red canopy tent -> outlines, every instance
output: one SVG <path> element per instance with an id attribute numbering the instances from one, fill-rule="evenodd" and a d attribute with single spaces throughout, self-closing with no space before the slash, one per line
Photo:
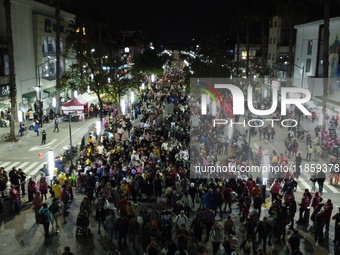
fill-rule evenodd
<path id="1" fill-rule="evenodd" d="M 84 114 L 88 113 L 88 105 L 89 104 L 80 102 L 77 98 L 74 98 L 63 104 L 62 105 L 62 112 L 63 114 L 67 114 L 71 112 L 71 113 Z"/>

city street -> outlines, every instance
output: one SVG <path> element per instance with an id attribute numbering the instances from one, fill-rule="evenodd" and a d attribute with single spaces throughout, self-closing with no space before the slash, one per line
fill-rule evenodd
<path id="1" fill-rule="evenodd" d="M 259 133 L 257 136 L 251 137 L 251 147 L 255 156 L 260 145 L 263 150 L 263 155 L 266 154 L 270 155 L 274 149 L 280 156 L 280 153 L 285 154 L 285 150 L 284 141 L 288 133 L 288 128 L 281 128 L 276 123 L 275 128 L 276 133 L 274 139 L 275 140 L 259 139 Z M 333 207 L 332 216 L 338 212 L 338 208 L 340 205 L 340 186 L 338 185 L 330 184 L 329 179 L 329 173 L 326 173 L 327 178 L 324 184 L 324 189 L 322 197 L 324 202 L 328 199 L 332 199 Z M 311 173 L 302 167 L 299 179 L 297 180 L 298 184 L 295 194 L 295 198 L 298 204 L 300 202 L 305 188 L 312 192 L 312 182 L 309 180 Z M 302 243 L 301 248 L 302 254 L 312 254 L 307 252 L 310 249 L 315 249 L 315 243 L 310 231 L 309 231 L 312 225 L 312 221 L 310 219 L 308 228 L 297 226 L 297 228 L 304 237 L 306 241 Z M 292 138 L 297 140 L 299 144 L 298 150 L 303 158 L 302 162 L 302 166 L 308 165 L 310 169 L 313 163 L 315 168 L 317 164 L 329 164 L 328 158 L 320 158 L 318 162 L 314 161 L 314 154 L 310 162 L 306 160 L 307 149 L 306 142 L 306 137 L 303 141 L 296 138 Z M 327 236 L 325 242 L 321 245 L 331 253 L 334 248 L 332 240 L 334 239 L 334 220 L 331 220 L 331 224 L 329 238 L 329 244 Z M 312 123 L 305 119 L 301 119 L 301 125 L 305 130 L 310 132 L 313 141 L 315 137 L 314 129 L 318 122 Z M 295 157 L 291 157 L 288 162 L 291 167 L 294 163 Z M 338 138 L 340 133 L 337 129 L 337 136 Z M 298 212 L 295 217 L 296 221 L 298 218 Z M 316 184 L 316 191 L 318 191 L 318 184 Z M 282 252 L 278 254 L 286 254 Z M 303 252 L 305 248 L 306 253 Z M 320 254 L 315 252 L 314 252 L 316 254 Z"/>
<path id="2" fill-rule="evenodd" d="M 49 239 L 44 239 L 43 234 L 43 228 L 35 223 L 34 214 L 31 207 L 22 211 L 21 215 L 14 216 L 10 218 L 1 217 L 0 238 L 3 240 L 2 251 L 7 252 L 15 252 L 18 254 L 60 254 L 64 246 L 70 246 L 72 251 L 76 254 L 106 254 L 110 246 L 105 233 L 98 236 L 96 222 L 92 216 L 90 225 L 93 235 L 86 239 L 81 239 L 77 240 L 75 236 L 75 220 L 79 211 L 79 206 L 83 195 L 75 193 L 75 199 L 70 205 L 70 213 L 67 224 L 63 224 L 59 234 Z M 63 151 L 60 151 L 69 144 L 69 122 L 63 122 L 59 124 L 60 132 L 53 133 L 53 124 L 44 124 L 44 128 L 48 134 L 46 145 L 41 146 L 41 136 L 34 136 L 34 131 L 29 131 L 29 140 L 26 135 L 21 138 L 22 144 L 18 142 L 14 144 L 4 143 L 0 144 L 0 152 L 3 156 L 0 161 L 0 166 L 3 166 L 8 171 L 14 166 L 18 168 L 22 168 L 28 176 L 36 176 L 39 172 L 40 167 L 47 162 L 47 153 L 49 149 L 52 149 L 56 155 Z M 315 245 L 314 238 L 310 233 L 311 221 L 309 227 L 295 225 L 299 231 L 301 236 L 301 242 L 300 249 L 303 254 L 330 254 L 334 248 L 332 241 L 334 237 L 334 221 L 331 221 L 329 240 L 317 246 Z M 257 150 L 258 146 L 262 146 L 265 152 L 271 153 L 274 148 L 279 153 L 284 152 L 284 139 L 287 133 L 287 129 L 276 126 L 276 135 L 274 141 L 270 141 L 263 139 L 260 140 L 258 136 L 251 138 L 251 144 L 254 154 Z M 72 143 L 77 145 L 93 126 L 94 119 L 90 119 L 84 122 L 72 122 Z M 330 185 L 328 179 L 325 184 L 324 199 L 332 199 L 334 206 L 332 216 L 338 211 L 337 207 L 340 203 L 340 199 L 338 195 L 340 191 L 339 187 Z M 298 183 L 298 187 L 295 193 L 296 200 L 300 201 L 302 195 L 302 191 L 306 188 L 311 189 L 311 184 L 309 180 L 309 174 L 302 171 Z M 290 254 L 289 245 L 287 241 L 286 244 L 275 244 L 271 248 L 274 254 Z M 240 226 L 237 203 L 235 201 L 231 216 L 236 225 Z M 305 141 L 299 141 L 299 150 L 305 160 L 306 150 Z M 267 198 L 267 203 L 263 205 L 261 217 L 268 216 L 269 200 Z M 312 123 L 307 123 L 305 119 L 301 121 L 306 130 L 312 131 L 314 127 Z M 244 237 L 239 226 L 236 234 L 240 245 Z M 135 254 L 131 246 L 124 250 L 121 254 Z M 150 208 L 154 205 L 155 199 L 149 203 L 139 203 Z M 222 220 L 217 215 L 216 220 L 222 225 L 225 219 Z M 10 129 L 0 128 L 0 134 L 4 133 Z M 211 252 L 211 242 L 207 242 L 206 246 Z M 286 237 L 289 238 L 291 231 L 288 229 Z M 38 152 L 43 154 L 41 159 L 38 157 Z M 308 162 L 304 161 L 302 163 L 318 163 L 313 161 Z M 190 254 L 194 254 L 196 249 L 192 249 Z M 293 163 L 294 159 L 292 157 L 289 162 Z M 319 163 L 327 163 L 323 159 Z M 298 219 L 298 212 L 295 218 Z M 229 214 L 224 214 L 224 218 Z M 196 210 L 198 205 L 195 203 Z"/>
<path id="3" fill-rule="evenodd" d="M 36 137 L 36 133 L 32 130 L 27 131 L 27 134 L 23 134 L 23 136 L 17 136 L 18 142 L 12 143 L 4 142 L 0 143 L 0 154 L 2 155 L 0 159 L 0 167 L 4 167 L 8 172 L 12 167 L 21 168 L 26 173 L 27 177 L 37 176 L 42 166 L 47 163 L 48 159 L 47 155 L 49 150 L 53 151 L 55 157 L 64 152 L 70 144 L 69 131 L 70 133 L 69 122 L 63 122 L 59 123 L 60 132 L 53 132 L 54 126 L 52 121 L 49 123 L 44 123 L 42 128 L 38 129 L 41 134 L 42 129 L 45 129 L 47 136 L 46 145 L 41 145 L 41 135 Z M 72 146 L 79 145 L 83 137 L 89 133 L 88 131 L 93 127 L 93 123 L 96 119 L 89 119 L 83 122 L 71 122 Z M 0 136 L 10 131 L 10 127 L 2 127 L 0 130 Z M 19 131 L 19 123 L 16 122 L 16 131 Z M 32 123 L 28 122 L 25 126 L 29 126 Z M 43 153 L 40 159 L 39 154 Z"/>

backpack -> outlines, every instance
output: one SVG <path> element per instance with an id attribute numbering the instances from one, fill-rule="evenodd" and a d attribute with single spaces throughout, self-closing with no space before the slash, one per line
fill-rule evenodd
<path id="1" fill-rule="evenodd" d="M 205 214 L 205 219 L 206 223 L 211 223 L 211 224 L 215 222 L 215 216 L 213 212 L 211 211 L 207 211 Z"/>
<path id="2" fill-rule="evenodd" d="M 212 235 L 213 239 L 218 240 L 216 241 L 220 240 L 224 240 L 223 239 L 224 232 L 223 234 L 222 230 L 218 229 L 214 229 L 212 232 Z"/>
<path id="3" fill-rule="evenodd" d="M 47 217 L 45 213 L 46 212 L 42 212 L 40 210 L 37 216 L 37 220 L 36 220 L 38 224 L 45 224 L 47 221 Z"/>

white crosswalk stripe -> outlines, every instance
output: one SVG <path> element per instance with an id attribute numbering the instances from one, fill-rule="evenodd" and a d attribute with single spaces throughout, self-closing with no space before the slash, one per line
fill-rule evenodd
<path id="1" fill-rule="evenodd" d="M 43 167 L 43 163 L 39 162 L 1 162 L 0 160 L 0 167 L 4 167 L 4 168 L 8 173 L 14 166 L 17 169 L 21 168 L 26 174 L 28 176 L 36 176 L 39 172 L 39 170 Z"/>
<path id="2" fill-rule="evenodd" d="M 310 189 L 308 190 L 311 191 L 312 184 L 309 179 L 310 178 L 310 174 L 305 172 L 306 171 L 301 171 L 301 175 L 299 179 L 297 180 L 298 182 L 297 190 L 298 192 L 302 192 L 306 189 Z M 340 190 L 329 184 L 328 180 L 327 179 L 324 183 L 323 192 L 324 194 L 328 193 L 339 194 L 340 192 Z M 251 147 L 255 150 L 252 152 L 256 153 L 259 147 L 260 146 L 256 143 L 252 143 Z M 288 165 L 294 164 L 294 162 L 289 160 Z M 318 191 L 318 185 L 316 182 L 316 191 Z M 264 153 L 268 151 L 263 150 L 263 154 Z"/>

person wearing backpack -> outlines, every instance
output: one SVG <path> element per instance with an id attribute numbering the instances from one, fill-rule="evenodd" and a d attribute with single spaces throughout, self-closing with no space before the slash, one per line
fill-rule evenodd
<path id="1" fill-rule="evenodd" d="M 49 206 L 49 210 L 52 215 L 53 219 L 52 225 L 52 230 L 54 233 L 54 225 L 53 223 L 55 223 L 55 228 L 56 232 L 58 232 L 60 228 L 59 224 L 58 223 L 58 216 L 60 208 L 58 202 L 58 200 L 55 196 L 52 200 L 52 204 Z"/>
<path id="2" fill-rule="evenodd" d="M 49 230 L 50 222 L 52 222 L 52 217 L 49 210 L 48 211 L 48 207 L 47 203 L 43 203 L 42 207 L 41 208 L 38 213 L 40 215 L 44 215 L 45 217 L 45 223 L 43 223 L 44 231 L 45 235 L 45 238 L 49 238 Z"/>

